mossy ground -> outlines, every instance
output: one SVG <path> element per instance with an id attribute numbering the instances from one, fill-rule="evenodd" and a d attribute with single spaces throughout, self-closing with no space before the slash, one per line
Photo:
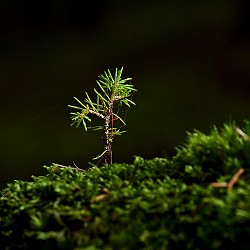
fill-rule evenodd
<path id="1" fill-rule="evenodd" d="M 155 158 L 151 160 L 145 160 L 140 157 L 136 157 L 133 164 L 119 164 L 107 165 L 100 168 L 93 167 L 85 171 L 78 171 L 72 168 L 62 168 L 56 164 L 46 168 L 49 173 L 45 176 L 33 177 L 33 182 L 16 181 L 9 183 L 5 189 L 1 191 L 0 202 L 0 243 L 1 249 L 139 249 L 249 249 L 250 239 L 250 137 L 250 126 L 248 121 L 240 130 L 234 122 L 226 125 L 221 129 L 213 128 L 210 134 L 206 135 L 198 131 L 189 134 L 184 146 L 178 148 L 175 156 L 170 159 L 164 158 Z M 232 189 L 211 187 L 211 182 L 224 183 L 229 183 L 233 176 L 241 167 L 245 172 L 235 181 Z"/>

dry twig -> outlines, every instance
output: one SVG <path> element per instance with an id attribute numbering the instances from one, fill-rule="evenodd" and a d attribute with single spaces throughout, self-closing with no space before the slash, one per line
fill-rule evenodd
<path id="1" fill-rule="evenodd" d="M 228 184 L 227 189 L 228 191 L 232 189 L 234 185 L 242 174 L 243 174 L 244 170 L 243 168 L 240 168 L 234 175 Z"/>
<path id="2" fill-rule="evenodd" d="M 248 141 L 250 141 L 250 137 L 239 128 L 237 126 L 236 131 L 236 132 L 244 139 Z"/>
<path id="3" fill-rule="evenodd" d="M 211 183 L 212 188 L 213 187 L 220 188 L 227 188 L 227 191 L 230 191 L 233 187 L 234 185 L 242 174 L 243 174 L 244 170 L 243 168 L 240 168 L 234 175 L 229 182 L 230 183 L 225 182 L 219 183 L 215 182 Z"/>
<path id="4" fill-rule="evenodd" d="M 67 166 L 55 163 L 52 164 L 60 168 L 70 168 L 74 170 L 81 171 L 85 172 L 85 170 L 80 168 L 75 165 L 75 162 L 74 164 L 76 167 Z"/>

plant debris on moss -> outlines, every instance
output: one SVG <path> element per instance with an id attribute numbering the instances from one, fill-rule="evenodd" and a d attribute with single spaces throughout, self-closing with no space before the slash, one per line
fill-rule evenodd
<path id="1" fill-rule="evenodd" d="M 176 155 L 170 159 L 164 158 L 155 158 L 150 161 L 136 156 L 133 164 L 115 164 L 98 167 L 93 167 L 85 171 L 80 171 L 70 167 L 63 168 L 56 164 L 46 168 L 49 173 L 45 176 L 33 177 L 33 182 L 17 181 L 9 183 L 5 189 L 1 191 L 0 200 L 0 249 L 85 249 L 89 250 L 100 249 L 169 249 L 173 250 L 186 249 L 249 249 L 250 238 L 250 125 L 246 120 L 243 127 L 239 128 L 235 123 L 226 124 L 220 130 L 214 127 L 208 135 L 198 131 L 189 134 L 185 144 L 177 149 Z"/>

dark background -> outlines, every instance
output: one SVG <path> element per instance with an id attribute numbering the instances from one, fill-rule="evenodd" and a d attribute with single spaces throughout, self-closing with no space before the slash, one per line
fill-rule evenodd
<path id="1" fill-rule="evenodd" d="M 0 4 L 0 86 L 1 144 L 0 170 L 1 188 L 7 182 L 16 179 L 29 180 L 31 175 L 44 174 L 43 165 L 49 165 L 53 162 L 72 166 L 74 161 L 80 167 L 85 168 L 90 160 L 102 151 L 101 135 L 93 132 L 85 133 L 83 129 L 70 127 L 69 109 L 66 105 L 73 104 L 73 95 L 83 100 L 85 91 L 91 93 L 98 75 L 107 69 L 124 66 L 123 77 L 133 77 L 132 83 L 139 89 L 132 99 L 138 104 L 127 113 L 127 133 L 114 141 L 114 162 L 133 162 L 133 155 L 140 155 L 146 158 L 173 154 L 176 146 L 184 141 L 186 131 L 191 131 L 195 128 L 206 132 L 215 124 L 219 126 L 231 119 L 241 124 L 243 120 L 249 118 L 250 108 L 249 90 L 250 72 L 249 0 L 169 1 L 142 1 L 128 0 L 124 1 L 104 0 L 83 1 L 77 0 L 2 0 Z"/>

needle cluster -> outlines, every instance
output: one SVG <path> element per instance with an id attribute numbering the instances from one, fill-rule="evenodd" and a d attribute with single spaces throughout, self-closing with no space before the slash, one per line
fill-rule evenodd
<path id="1" fill-rule="evenodd" d="M 127 131 L 122 131 L 118 128 L 114 127 L 114 123 L 117 119 L 124 125 L 126 125 L 124 119 L 118 115 L 118 107 L 124 104 L 128 107 L 135 104 L 130 98 L 136 90 L 132 84 L 128 83 L 132 78 L 128 78 L 124 79 L 121 78 L 123 70 L 123 68 L 119 69 L 121 70 L 116 69 L 114 76 L 111 74 L 110 70 L 108 70 L 99 76 L 97 81 L 98 89 L 94 88 L 94 91 L 96 95 L 96 102 L 92 101 L 87 92 L 85 92 L 86 96 L 83 103 L 78 98 L 74 97 L 74 98 L 80 106 L 69 105 L 69 107 L 74 109 L 75 111 L 71 113 L 72 125 L 76 125 L 76 127 L 83 125 L 86 131 L 90 128 L 96 130 L 103 130 L 104 134 L 103 138 L 104 146 L 104 151 L 98 156 L 93 160 L 98 160 L 97 165 L 108 164 L 112 164 L 112 143 L 115 135 L 120 135 Z M 102 120 L 102 125 L 92 127 L 88 127 L 86 123 L 91 122 L 91 116 L 96 116 Z"/>

